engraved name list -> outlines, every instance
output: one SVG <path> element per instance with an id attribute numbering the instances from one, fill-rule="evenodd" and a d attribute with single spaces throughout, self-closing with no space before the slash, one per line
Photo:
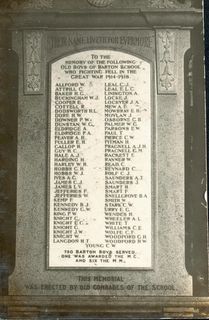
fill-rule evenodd
<path id="1" fill-rule="evenodd" d="M 152 130 L 151 67 L 150 63 L 138 57 L 126 53 L 109 50 L 90 50 L 73 54 L 53 62 L 50 67 L 51 86 L 50 97 L 49 179 L 48 250 L 48 267 L 55 268 L 90 267 L 101 268 L 141 268 L 150 269 L 152 265 L 152 176 Z"/>

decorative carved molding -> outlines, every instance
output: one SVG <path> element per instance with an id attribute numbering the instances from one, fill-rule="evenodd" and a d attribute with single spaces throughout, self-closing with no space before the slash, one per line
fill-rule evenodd
<path id="1" fill-rule="evenodd" d="M 36 9 L 34 10 L 48 9 L 59 6 L 59 0 L 0 0 L 0 8 L 4 8 L 16 10 L 17 9 Z M 194 7 L 197 8 L 201 8 L 201 2 L 197 3 L 191 0 L 141 0 L 142 7 L 147 7 L 153 9 L 160 9 L 162 8 L 167 9 L 171 8 L 177 9 L 181 9 Z M 88 1 L 89 4 L 96 7 L 106 7 L 111 5 L 115 0 L 81 0 L 84 1 Z M 125 0 L 121 1 L 121 2 L 121 7 L 124 8 L 129 7 L 132 1 L 134 5 L 140 1 L 134 0 L 129 1 Z M 63 9 L 70 8 L 73 1 L 68 0 L 63 5 Z"/>
<path id="2" fill-rule="evenodd" d="M 29 0 L 23 4 L 23 8 L 26 9 L 37 9 L 52 8 L 53 6 L 53 0 Z"/>
<path id="3" fill-rule="evenodd" d="M 194 99 L 193 94 L 194 90 L 193 85 L 194 85 L 193 72 L 194 59 L 194 55 L 192 54 L 189 59 L 188 64 L 188 69 L 187 80 L 189 95 L 189 106 L 192 107 L 194 106 Z"/>
<path id="4" fill-rule="evenodd" d="M 176 0 L 149 0 L 149 6 L 155 8 L 190 8 L 192 6 L 191 1 L 192 0 L 186 0 L 182 1 Z"/>
<path id="5" fill-rule="evenodd" d="M 177 78 L 176 71 L 177 67 L 176 54 L 176 32 L 173 30 L 158 30 L 156 35 L 157 39 L 157 53 L 158 75 L 158 94 L 176 94 L 176 84 Z"/>
<path id="6" fill-rule="evenodd" d="M 38 9 L 53 8 L 53 1 L 55 0 L 7 0 L 7 4 L 1 4 L 1 6 L 9 8 L 14 10 L 19 8 L 20 9 Z"/>
<path id="7" fill-rule="evenodd" d="M 98 7 L 105 7 L 110 6 L 113 2 L 115 0 L 86 0 L 92 5 Z"/>
<path id="8" fill-rule="evenodd" d="M 24 46 L 25 50 L 24 65 L 25 72 L 24 76 L 25 90 L 25 94 L 38 94 L 42 93 L 42 81 L 43 83 L 42 74 L 42 40 L 43 36 L 41 32 L 37 31 L 27 31 L 24 35 Z"/>

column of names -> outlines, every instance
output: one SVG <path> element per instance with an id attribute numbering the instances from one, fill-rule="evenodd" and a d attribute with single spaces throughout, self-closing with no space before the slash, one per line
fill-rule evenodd
<path id="1" fill-rule="evenodd" d="M 151 236 L 152 215 L 151 204 L 151 101 L 150 64 L 143 60 L 125 53 L 106 50 L 93 50 L 75 54 L 61 59 L 51 65 L 51 99 L 50 132 L 49 225 L 49 267 L 118 267 L 151 268 L 152 253 Z"/>

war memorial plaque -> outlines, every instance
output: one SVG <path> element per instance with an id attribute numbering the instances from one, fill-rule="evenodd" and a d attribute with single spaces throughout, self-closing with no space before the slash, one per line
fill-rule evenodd
<path id="1" fill-rule="evenodd" d="M 204 196 L 206 189 L 205 119 L 202 6 L 199 1 L 157 0 L 84 0 L 73 1 L 61 0 L 29 1 L 18 0 L 0 4 L 0 57 L 2 61 L 0 71 L 0 103 L 2 107 L 3 121 L 2 126 L 5 137 L 2 149 L 5 156 L 2 163 L 3 199 L 0 205 L 3 227 L 0 231 L 1 255 L 0 266 L 1 280 L 0 315 L 13 319 L 31 319 L 48 316 L 57 317 L 97 316 L 136 317 L 154 317 L 195 316 L 209 314 L 207 232 L 207 202 Z M 6 76 L 4 64 L 8 66 Z"/>
<path id="2" fill-rule="evenodd" d="M 50 201 L 49 260 L 49 267 L 117 267 L 152 268 L 152 242 L 151 163 L 151 114 L 152 110 L 151 93 L 151 67 L 149 63 L 126 53 L 104 50 L 90 50 L 68 56 L 53 63 L 51 67 L 50 167 L 49 196 Z"/>

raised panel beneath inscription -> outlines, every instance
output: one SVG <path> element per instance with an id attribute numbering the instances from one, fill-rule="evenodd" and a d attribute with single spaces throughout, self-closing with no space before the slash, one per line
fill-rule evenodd
<path id="1" fill-rule="evenodd" d="M 152 111 L 151 86 L 151 67 L 150 63 L 138 57 L 126 53 L 109 50 L 93 50 L 81 52 L 64 57 L 51 64 L 50 119 L 49 129 L 50 133 L 49 146 L 49 174 L 48 185 L 49 189 L 48 240 L 48 267 L 55 268 L 89 267 L 122 268 L 141 268 L 148 269 L 152 268 L 152 165 L 151 157 L 152 149 L 152 128 L 151 115 Z"/>

